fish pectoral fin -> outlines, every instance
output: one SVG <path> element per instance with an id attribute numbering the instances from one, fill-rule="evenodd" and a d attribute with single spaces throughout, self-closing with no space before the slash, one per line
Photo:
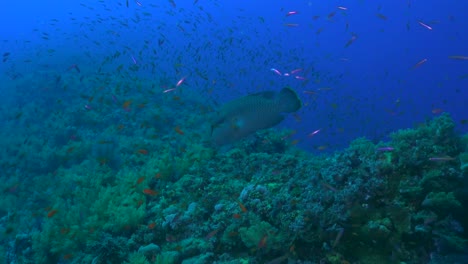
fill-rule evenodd
<path id="1" fill-rule="evenodd" d="M 221 127 L 219 126 L 223 123 L 221 122 L 217 123 L 215 123 L 211 125 L 211 128 L 210 135 L 213 135 L 214 130 L 219 127 Z"/>
<path id="2" fill-rule="evenodd" d="M 211 137 L 213 134 L 213 132 L 216 126 L 217 125 L 212 124 L 211 126 L 210 135 Z"/>
<path id="3" fill-rule="evenodd" d="M 218 117 L 211 125 L 211 132 L 210 134 L 212 135 L 214 130 L 222 124 L 225 120 L 225 118 L 221 117 L 222 118 Z"/>

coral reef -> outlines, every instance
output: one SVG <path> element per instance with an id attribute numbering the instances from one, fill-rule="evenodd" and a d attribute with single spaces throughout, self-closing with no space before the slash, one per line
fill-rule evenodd
<path id="1" fill-rule="evenodd" d="M 226 149 L 215 149 L 204 142 L 210 127 L 204 126 L 209 110 L 200 99 L 189 93 L 180 95 L 186 100 L 162 98 L 156 95 L 136 96 L 116 103 L 99 90 L 85 100 L 90 104 L 100 99 L 101 107 L 84 108 L 73 106 L 56 115 L 39 110 L 37 114 L 53 130 L 46 133 L 25 113 L 25 117 L 5 125 L 5 130 L 15 131 L 14 122 L 29 122 L 31 136 L 20 131 L 16 134 L 2 134 L 0 142 L 4 147 L 0 154 L 4 177 L 0 184 L 4 194 L 0 200 L 0 225 L 4 235 L 0 250 L 4 263 L 332 263 L 446 263 L 450 261 L 466 260 L 468 216 L 464 209 L 468 205 L 467 178 L 467 136 L 459 137 L 449 115 L 443 114 L 416 128 L 397 131 L 391 134 L 388 142 L 375 143 L 365 138 L 357 138 L 346 149 L 329 154 L 315 155 L 302 151 L 289 142 L 290 131 L 264 130 Z M 26 101 L 23 109 L 34 109 L 33 104 Z M 174 117 L 174 112 L 187 117 L 184 121 Z M 147 96 L 153 100 L 149 110 Z"/>

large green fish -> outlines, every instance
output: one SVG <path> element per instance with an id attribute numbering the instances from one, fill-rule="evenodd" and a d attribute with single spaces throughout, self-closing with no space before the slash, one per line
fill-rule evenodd
<path id="1" fill-rule="evenodd" d="M 252 94 L 229 102 L 222 106 L 212 124 L 211 142 L 215 145 L 219 146 L 229 144 L 248 136 L 259 130 L 272 127 L 280 123 L 285 117 L 285 113 L 295 112 L 301 108 L 302 104 L 295 91 L 287 87 L 282 89 L 279 93 L 275 91 L 268 91 Z"/>

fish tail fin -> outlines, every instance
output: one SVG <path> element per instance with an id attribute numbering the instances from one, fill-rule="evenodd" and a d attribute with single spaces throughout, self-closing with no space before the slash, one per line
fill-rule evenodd
<path id="1" fill-rule="evenodd" d="M 297 94 L 294 90 L 288 87 L 285 87 L 280 91 L 279 96 L 279 106 L 281 110 L 281 112 L 286 112 L 288 113 L 295 112 L 301 108 L 302 104 L 302 103 Z"/>

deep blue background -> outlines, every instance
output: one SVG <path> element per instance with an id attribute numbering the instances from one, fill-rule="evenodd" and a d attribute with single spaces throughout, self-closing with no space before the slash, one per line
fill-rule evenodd
<path id="1" fill-rule="evenodd" d="M 23 73 L 41 68 L 65 69 L 72 64 L 80 64 L 83 74 L 94 73 L 98 64 L 116 51 L 127 52 L 106 70 L 111 71 L 120 63 L 132 66 L 132 54 L 142 67 L 135 75 L 168 80 L 168 87 L 186 75 L 186 89 L 194 89 L 211 98 L 207 104 L 220 103 L 251 92 L 274 89 L 278 90 L 287 84 L 296 90 L 306 105 L 297 115 L 290 118 L 280 126 L 295 129 L 300 146 L 312 150 L 319 148 L 327 150 L 343 147 L 356 137 L 365 136 L 375 140 L 385 139 L 385 135 L 397 129 L 410 127 L 443 112 L 449 112 L 457 123 L 459 132 L 467 132 L 468 128 L 461 121 L 468 119 L 467 103 L 468 91 L 468 60 L 454 60 L 447 57 L 455 55 L 468 56 L 467 14 L 468 1 L 444 1 L 246 1 L 175 1 L 175 7 L 168 1 L 141 1 L 142 7 L 130 0 L 128 9 L 123 1 L 49 1 L 10 1 L 0 9 L 0 52 L 11 52 L 7 63 L 0 63 L 0 71 L 5 72 L 12 69 Z M 274 74 L 271 68 L 286 72 L 299 68 L 305 69 L 298 74 L 309 79 L 305 81 Z M 2 93 L 9 96 L 9 78 L 2 73 Z M 354 33 L 357 40 L 348 47 L 344 46 Z M 310 139 L 306 135 L 318 128 L 322 131 Z M 428 24 L 434 29 L 429 30 L 420 25 L 418 20 Z M 317 92 L 316 97 L 303 94 L 304 90 Z M 428 62 L 414 69 L 415 64 L 426 58 Z M 44 31 L 50 36 L 48 41 L 41 38 Z M 298 11 L 296 15 L 286 16 L 287 11 Z M 295 23 L 298 27 L 287 27 L 286 23 Z M 347 7 L 341 11 L 338 6 Z M 55 50 L 51 55 L 49 49 Z"/>

